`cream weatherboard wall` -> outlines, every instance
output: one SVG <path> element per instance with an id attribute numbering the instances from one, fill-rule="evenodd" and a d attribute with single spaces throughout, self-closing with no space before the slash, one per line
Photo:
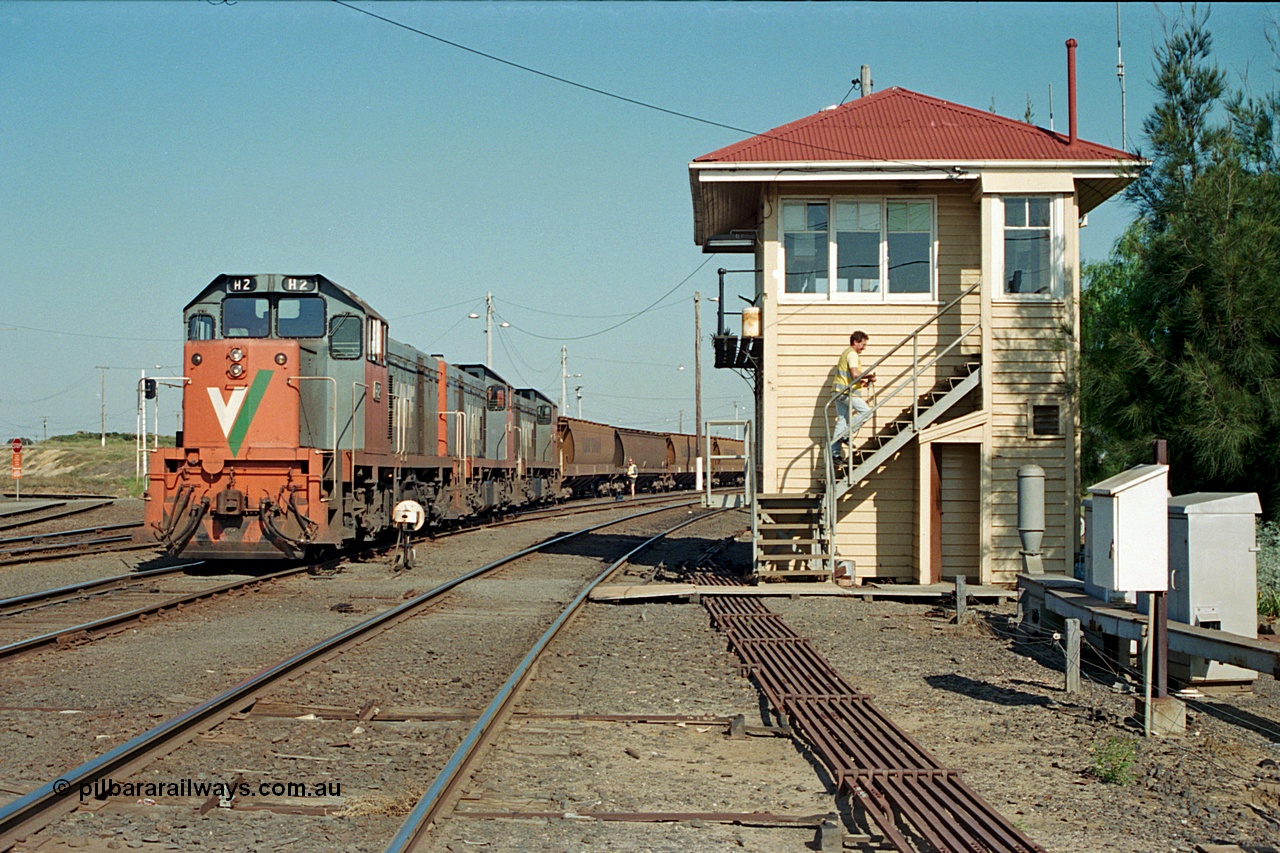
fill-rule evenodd
<path id="1" fill-rule="evenodd" d="M 1017 468 L 1033 461 L 1046 471 L 1046 569 L 1066 571 L 1073 547 L 1077 417 L 1073 387 L 1079 324 L 1074 311 L 1078 289 L 1074 203 L 1069 195 L 1060 203 L 1065 299 L 1003 299 L 998 292 L 998 223 L 1003 221 L 999 195 L 982 195 L 980 181 L 925 180 L 776 185 L 764 190 L 763 243 L 759 255 L 764 314 L 764 355 L 761 412 L 763 491 L 769 493 L 819 492 L 823 489 L 824 407 L 828 400 L 836 361 L 855 328 L 871 336 L 862 363 L 869 366 L 974 283 L 983 285 L 918 336 L 918 355 L 925 361 L 981 318 L 983 327 L 918 380 L 921 395 L 959 368 L 971 353 L 984 353 L 980 411 L 957 421 L 964 429 L 944 424 L 927 430 L 838 502 L 835 544 L 840 558 L 855 560 L 857 578 L 885 577 L 925 582 L 962 573 L 984 582 L 1010 581 L 1020 566 L 1016 513 Z M 935 299 L 927 301 L 865 302 L 795 301 L 782 292 L 779 214 L 782 199 L 834 197 L 929 198 L 935 208 Z M 877 368 L 877 401 L 885 399 L 898 377 L 909 376 L 913 353 L 909 342 Z M 1029 437 L 1030 405 L 1059 405 L 1063 436 Z M 910 408 L 911 388 L 885 402 L 859 436 L 863 441 Z"/>

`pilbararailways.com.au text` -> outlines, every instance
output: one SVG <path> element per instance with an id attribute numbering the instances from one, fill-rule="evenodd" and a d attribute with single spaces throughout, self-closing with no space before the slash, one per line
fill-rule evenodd
<path id="1" fill-rule="evenodd" d="M 222 799 L 261 797 L 341 797 L 341 782 L 326 780 L 312 782 L 292 781 L 275 781 L 226 783 L 219 781 L 188 779 L 167 782 L 126 780 L 122 781 L 106 778 L 81 783 L 77 786 L 81 802 L 91 799 L 106 799 L 112 797 L 135 797 L 146 798 L 169 797 L 218 797 Z M 71 782 L 61 779 L 54 781 L 53 790 L 59 794 L 66 793 L 71 787 Z"/>

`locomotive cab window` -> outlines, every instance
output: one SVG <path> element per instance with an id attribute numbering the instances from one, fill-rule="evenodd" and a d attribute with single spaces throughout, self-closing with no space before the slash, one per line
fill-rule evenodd
<path id="1" fill-rule="evenodd" d="M 505 386 L 497 385 L 492 385 L 487 387 L 487 409 L 490 411 L 505 411 L 507 407 L 507 390 Z"/>
<path id="2" fill-rule="evenodd" d="M 359 316 L 347 314 L 334 317 L 330 323 L 329 347 L 330 357 L 337 359 L 358 359 L 362 353 L 361 343 L 362 339 L 362 322 Z"/>
<path id="3" fill-rule="evenodd" d="M 325 320 L 325 307 L 323 299 L 316 297 L 280 297 L 277 304 L 276 330 L 279 337 L 290 338 L 317 338 L 324 336 Z"/>
<path id="4" fill-rule="evenodd" d="M 242 297 L 225 299 L 223 303 L 223 330 L 226 337 L 266 338 L 270 333 L 270 302 L 265 298 Z"/>
<path id="5" fill-rule="evenodd" d="M 213 317 L 208 314 L 198 313 L 193 315 L 188 319 L 187 334 L 187 341 L 204 341 L 213 339 L 215 330 Z"/>
<path id="6" fill-rule="evenodd" d="M 369 317 L 367 321 L 367 344 L 368 360 L 378 364 L 383 364 L 386 348 L 386 324 L 377 318 Z"/>
<path id="7" fill-rule="evenodd" d="M 550 405 L 538 405 L 536 417 L 536 423 L 539 425 L 550 425 L 552 422 L 552 410 Z"/>

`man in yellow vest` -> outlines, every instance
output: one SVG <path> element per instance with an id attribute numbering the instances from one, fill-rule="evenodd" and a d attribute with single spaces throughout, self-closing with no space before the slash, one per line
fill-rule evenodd
<path id="1" fill-rule="evenodd" d="M 843 351 L 838 362 L 832 388 L 837 418 L 835 437 L 830 449 L 835 465 L 840 468 L 844 461 L 842 448 L 857 432 L 870 413 L 870 407 L 862 397 L 863 389 L 871 386 L 875 380 L 874 374 L 863 375 L 861 354 L 865 349 L 870 336 L 858 329 L 850 337 L 850 346 Z M 856 414 L 850 423 L 850 409 Z"/>

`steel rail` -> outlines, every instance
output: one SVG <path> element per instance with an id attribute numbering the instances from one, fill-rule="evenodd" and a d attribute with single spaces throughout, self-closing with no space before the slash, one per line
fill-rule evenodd
<path id="1" fill-rule="evenodd" d="M 109 531 L 137 528 L 143 526 L 143 522 L 126 522 L 115 524 L 90 527 L 61 531 L 0 539 L 0 552 L 10 552 L 3 546 L 23 542 L 33 542 L 51 539 L 55 540 L 64 537 L 68 537 L 77 535 L 101 533 Z"/>
<path id="2" fill-rule="evenodd" d="M 492 730 L 494 721 L 508 709 L 511 701 L 525 681 L 534 663 L 567 621 L 574 615 L 593 589 L 639 552 L 676 531 L 729 510 L 719 509 L 706 514 L 685 520 L 647 539 L 616 560 L 585 586 L 529 650 L 480 716 L 404 822 L 386 849 L 386 853 L 403 853 L 414 849 L 428 827 L 435 821 L 471 760 Z"/>
<path id="3" fill-rule="evenodd" d="M 919 848 L 909 840 L 910 836 L 937 851 L 963 850 L 978 853 L 1039 853 L 1043 850 L 964 783 L 958 770 L 944 768 L 922 745 L 894 723 L 867 696 L 857 691 L 806 641 L 754 597 L 734 601 L 708 596 L 702 600 L 716 628 L 723 632 L 770 704 L 793 725 L 831 772 L 839 790 L 850 794 L 861 804 L 870 821 L 901 853 L 913 853 Z"/>
<path id="4" fill-rule="evenodd" d="M 12 597 L 0 600 L 0 617 L 8 616 L 45 606 L 105 593 L 135 585 L 140 582 L 179 573 L 195 566 L 201 565 L 204 561 L 88 580 L 83 582 Z"/>
<path id="5" fill-rule="evenodd" d="M 25 518 L 19 521 L 0 523 L 0 531 L 12 529 L 40 523 L 87 512 L 114 503 L 115 498 L 101 500 L 85 506 L 66 508 L 59 511 L 32 518 Z M 43 509 L 48 509 L 65 507 L 65 501 L 52 506 L 47 506 L 30 511 L 37 512 Z M 15 513 L 10 513 L 6 518 L 14 517 Z"/>
<path id="6" fill-rule="evenodd" d="M 595 498 L 574 499 L 553 507 L 536 507 L 515 511 L 506 517 L 495 518 L 487 522 L 435 531 L 418 538 L 430 540 L 480 530 L 517 524 L 523 522 L 557 518 L 564 516 L 606 511 L 612 509 L 625 509 L 630 506 L 644 506 L 671 501 L 684 501 L 686 505 L 692 502 L 687 494 L 676 493 L 643 495 L 633 499 L 629 498 L 624 501 L 617 501 L 613 499 Z"/>
<path id="7" fill-rule="evenodd" d="M 179 609 L 189 604 L 249 586 L 256 585 L 309 571 L 315 567 L 310 565 L 302 565 L 265 575 L 248 577 L 179 596 L 74 626 L 50 632 L 5 645 L 0 647 L 0 660 L 48 646 L 84 641 L 92 641 L 109 634 L 116 633 L 128 624 L 145 621 L 146 617 L 167 610 Z"/>
<path id="8" fill-rule="evenodd" d="M 451 589 L 527 555 L 592 532 L 669 509 L 664 506 L 556 536 L 451 579 L 409 601 L 374 616 L 300 652 L 96 758 L 89 761 L 0 808 L 0 850 L 7 850 L 75 805 L 81 786 L 108 775 L 136 770 L 253 704 L 257 697 L 284 678 L 321 659 L 325 659 L 385 631 Z"/>

